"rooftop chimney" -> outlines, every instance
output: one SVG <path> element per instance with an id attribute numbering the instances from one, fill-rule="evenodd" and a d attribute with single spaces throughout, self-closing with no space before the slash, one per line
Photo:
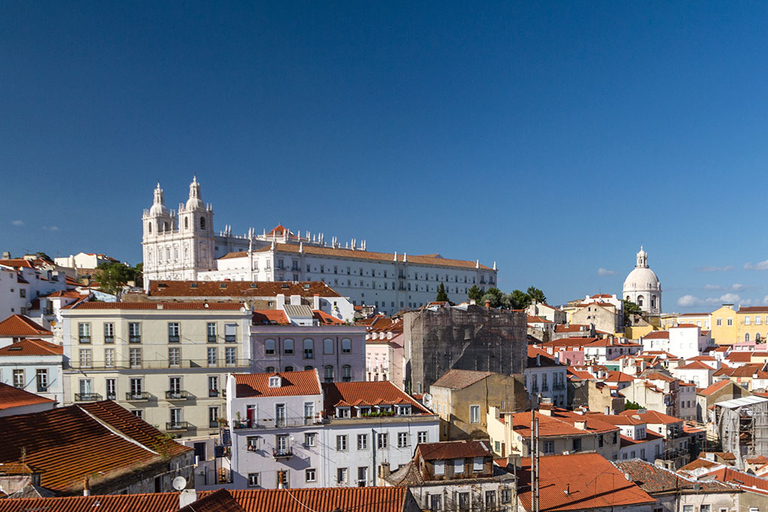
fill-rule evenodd
<path id="1" fill-rule="evenodd" d="M 83 487 L 83 496 L 90 496 L 89 479 L 88 475 L 84 478 Z"/>
<path id="2" fill-rule="evenodd" d="M 490 300 L 486 300 L 485 303 L 485 307 L 488 309 L 490 309 L 491 305 Z"/>

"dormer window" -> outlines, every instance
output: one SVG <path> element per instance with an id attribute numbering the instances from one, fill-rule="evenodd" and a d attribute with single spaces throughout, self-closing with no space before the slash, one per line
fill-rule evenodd
<path id="1" fill-rule="evenodd" d="M 336 407 L 335 414 L 337 418 L 350 418 L 351 416 L 351 408 L 349 407 Z"/>
<path id="2" fill-rule="evenodd" d="M 363 417 L 371 414 L 371 408 L 367 406 L 363 407 L 358 407 L 358 417 Z"/>
<path id="3" fill-rule="evenodd" d="M 410 415 L 411 413 L 411 405 L 402 405 L 397 407 L 397 414 L 400 415 Z"/>
<path id="4" fill-rule="evenodd" d="M 281 377 L 279 376 L 272 376 L 270 377 L 269 378 L 269 386 L 270 388 L 281 387 Z"/>

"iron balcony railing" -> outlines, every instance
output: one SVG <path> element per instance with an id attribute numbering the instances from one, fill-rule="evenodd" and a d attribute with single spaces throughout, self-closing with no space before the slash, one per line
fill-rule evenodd
<path id="1" fill-rule="evenodd" d="M 174 391 L 166 391 L 166 399 L 171 400 L 188 400 L 189 396 L 188 392 L 184 390 L 178 390 Z"/>
<path id="2" fill-rule="evenodd" d="M 126 401 L 148 401 L 151 395 L 147 392 L 126 392 Z"/>
<path id="3" fill-rule="evenodd" d="M 166 430 L 173 431 L 188 430 L 190 426 L 189 422 L 185 421 L 180 421 L 176 422 L 166 422 Z"/>
<path id="4" fill-rule="evenodd" d="M 85 402 L 96 401 L 101 401 L 103 397 L 99 394 L 95 393 L 75 393 L 75 401 L 81 401 Z"/>

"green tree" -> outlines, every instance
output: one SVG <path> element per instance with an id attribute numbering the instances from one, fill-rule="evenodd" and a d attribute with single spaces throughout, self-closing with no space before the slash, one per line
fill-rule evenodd
<path id="1" fill-rule="evenodd" d="M 102 290 L 111 294 L 116 294 L 120 289 L 124 285 L 129 281 L 135 280 L 136 273 L 136 269 L 119 262 L 107 262 L 98 265 L 99 272 L 97 278 Z"/>
<path id="2" fill-rule="evenodd" d="M 627 300 L 623 300 L 624 308 L 624 326 L 631 326 L 634 315 L 639 314 L 642 312 L 641 308 L 635 303 L 631 301 Z"/>
<path id="3" fill-rule="evenodd" d="M 539 303 L 546 303 L 546 298 L 544 294 L 540 289 L 530 286 L 527 290 L 526 294 L 528 295 L 531 301 L 535 301 Z"/>
<path id="4" fill-rule="evenodd" d="M 441 302 L 448 302 L 449 300 L 447 293 L 445 289 L 444 284 L 445 283 L 441 282 L 437 292 L 436 301 Z"/>
<path id="5" fill-rule="evenodd" d="M 641 408 L 641 406 L 637 403 L 633 402 L 629 400 L 625 400 L 625 410 L 637 410 Z"/>
<path id="6" fill-rule="evenodd" d="M 482 296 L 481 302 L 483 306 L 486 302 L 490 302 L 490 307 L 497 308 L 503 305 L 503 300 L 504 294 L 498 288 L 492 287 Z"/>
<path id="7" fill-rule="evenodd" d="M 482 301 L 483 294 L 482 290 L 475 284 L 468 291 L 468 299 L 473 300 L 475 300 L 478 304 Z"/>
<path id="8" fill-rule="evenodd" d="M 135 286 L 139 287 L 143 287 L 143 263 L 141 262 L 136 264 L 133 268 L 134 272 L 134 276 L 133 280 L 135 281 Z"/>
<path id="9" fill-rule="evenodd" d="M 44 260 L 50 263 L 53 263 L 53 259 L 45 253 L 43 252 L 36 252 L 35 255 L 39 258 Z"/>
<path id="10" fill-rule="evenodd" d="M 515 290 L 509 294 L 505 295 L 505 304 L 508 308 L 517 310 L 524 309 L 531 303 L 531 298 L 526 293 L 519 290 Z"/>

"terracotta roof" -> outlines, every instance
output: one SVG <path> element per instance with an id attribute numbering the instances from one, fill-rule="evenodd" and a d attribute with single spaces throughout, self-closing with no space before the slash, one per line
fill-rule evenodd
<path id="1" fill-rule="evenodd" d="M 655 371 L 647 373 L 641 377 L 647 380 L 660 380 L 666 382 L 673 382 L 677 379 Z"/>
<path id="2" fill-rule="evenodd" d="M 591 435 L 618 431 L 617 427 L 602 421 L 591 415 L 583 415 L 557 408 L 552 408 L 550 417 L 537 411 L 536 416 L 539 420 L 539 433 L 541 437 L 556 437 L 580 435 Z M 530 411 L 512 414 L 506 414 L 507 419 L 511 416 L 514 433 L 525 438 L 530 437 L 531 417 Z M 586 421 L 586 429 L 580 429 L 575 426 L 577 421 Z"/>
<path id="3" fill-rule="evenodd" d="M 416 449 L 416 453 L 420 454 L 422 459 L 427 460 L 441 460 L 461 458 L 480 457 L 492 457 L 493 454 L 489 446 L 485 441 L 467 440 L 461 441 L 446 441 L 440 442 L 419 444 Z"/>
<path id="4" fill-rule="evenodd" d="M 159 280 L 150 282 L 149 291 L 149 296 L 166 297 L 276 297 L 279 293 L 286 296 L 299 295 L 305 298 L 310 298 L 316 295 L 323 297 L 340 297 L 341 295 L 324 282 L 318 281 L 302 281 L 298 282 L 286 281 L 265 282 L 245 281 L 169 281 Z"/>
<path id="5" fill-rule="evenodd" d="M 626 382 L 630 383 L 636 379 L 632 376 L 627 374 L 619 371 L 613 371 L 609 373 L 608 377 L 604 379 L 604 382 L 615 382 L 617 383 Z"/>
<path id="6" fill-rule="evenodd" d="M 402 512 L 409 497 L 408 489 L 404 487 L 340 487 L 333 488 L 289 489 L 261 490 L 228 490 L 229 494 L 248 512 L 331 512 L 337 510 L 357 512 Z M 200 497 L 205 497 L 208 493 L 200 493 Z"/>
<path id="7" fill-rule="evenodd" d="M 252 319 L 252 323 L 254 326 L 263 325 L 291 325 L 283 310 L 257 310 L 253 312 Z"/>
<path id="8" fill-rule="evenodd" d="M 700 361 L 694 361 L 676 369 L 681 370 L 702 370 L 713 371 L 713 368 L 711 366 L 707 365 Z"/>
<path id="9" fill-rule="evenodd" d="M 336 405 L 360 405 L 364 406 L 379 405 L 411 404 L 413 414 L 432 414 L 407 394 L 398 388 L 391 381 L 373 381 L 371 382 L 345 382 L 323 383 L 322 386 L 325 397 L 325 408 L 327 417 L 333 417 Z"/>
<path id="10" fill-rule="evenodd" d="M 0 432 L 4 433 L 0 449 L 0 462 L 16 462 L 21 460 L 22 448 L 26 450 L 26 462 L 42 471 L 41 486 L 61 494 L 81 492 L 84 476 L 92 476 L 91 484 L 94 489 L 102 482 L 124 476 L 143 469 L 152 464 L 161 463 L 191 450 L 167 438 L 159 431 L 112 401 L 105 401 L 53 409 L 39 413 L 0 417 Z"/>
<path id="11" fill-rule="evenodd" d="M 711 476 L 720 481 L 735 484 L 742 489 L 761 494 L 768 495 L 768 480 L 746 473 L 734 469 L 729 467 L 722 467 L 709 472 L 706 476 Z"/>
<path id="12" fill-rule="evenodd" d="M 620 443 L 621 447 L 625 447 L 637 445 L 645 443 L 649 443 L 653 441 L 659 440 L 663 440 L 665 438 L 661 435 L 651 431 L 647 431 L 645 439 L 634 439 L 627 436 L 621 435 Z"/>
<path id="13" fill-rule="evenodd" d="M 63 347 L 43 340 L 35 339 L 24 339 L 20 341 L 4 347 L 0 348 L 0 356 L 36 356 L 63 355 Z"/>
<path id="14" fill-rule="evenodd" d="M 527 368 L 542 367 L 549 367 L 560 366 L 560 364 L 556 361 L 554 357 L 547 352 L 538 348 L 528 345 L 527 364 Z"/>
<path id="15" fill-rule="evenodd" d="M 713 375 L 713 377 L 726 376 L 739 378 L 750 378 L 762 371 L 764 365 L 761 363 L 755 363 L 753 364 L 748 364 L 738 367 L 730 368 L 725 365 L 718 370 Z"/>
<path id="16" fill-rule="evenodd" d="M 753 351 L 733 351 L 725 357 L 729 362 L 738 363 L 742 362 L 747 363 L 750 363 Z"/>
<path id="17" fill-rule="evenodd" d="M 678 324 L 678 325 L 671 328 L 697 328 L 700 327 L 693 324 Z"/>
<path id="18" fill-rule="evenodd" d="M 582 510 L 596 508 L 609 508 L 635 505 L 656 503 L 654 499 L 633 482 L 629 482 L 619 470 L 599 454 L 593 453 L 576 453 L 578 454 L 546 456 L 539 459 L 539 468 L 540 508 L 541 512 L 559 510 Z M 531 458 L 524 458 L 518 475 L 520 486 L 519 500 L 526 510 L 530 510 L 531 502 Z"/>
<path id="19" fill-rule="evenodd" d="M 590 329 L 588 325 L 578 324 L 572 324 L 568 325 L 564 324 L 557 324 L 555 327 L 555 332 L 559 333 L 566 332 L 580 332 L 589 331 Z"/>
<path id="20" fill-rule="evenodd" d="M 71 309 L 84 310 L 98 310 L 102 309 L 115 310 L 225 310 L 236 311 L 240 309 L 243 305 L 239 303 L 210 302 L 81 302 Z"/>
<path id="21" fill-rule="evenodd" d="M 740 306 L 738 312 L 739 313 L 768 313 L 768 306 L 756 306 L 746 307 Z"/>
<path id="22" fill-rule="evenodd" d="M 669 332 L 665 330 L 663 331 L 654 331 L 650 332 L 644 336 L 642 336 L 642 339 L 668 339 L 669 337 Z"/>
<path id="23" fill-rule="evenodd" d="M 245 509 L 235 500 L 227 489 L 221 488 L 219 490 L 206 494 L 190 504 L 178 510 L 178 512 L 245 512 Z"/>
<path id="24" fill-rule="evenodd" d="M 493 375 L 493 372 L 474 371 L 457 369 L 451 369 L 436 381 L 432 386 L 457 390 L 464 389 Z"/>
<path id="25" fill-rule="evenodd" d="M 47 403 L 54 403 L 55 401 L 21 389 L 16 388 L 7 384 L 0 383 L 0 410 L 13 409 L 11 408 Z"/>
<path id="26" fill-rule="evenodd" d="M 28 512 L 35 511 L 68 512 L 176 512 L 179 508 L 179 492 L 170 492 L 166 493 L 142 494 L 107 495 L 38 498 L 0 499 L 0 512 Z"/>
<path id="27" fill-rule="evenodd" d="M 317 395 L 321 394 L 319 377 L 316 370 L 299 371 L 276 373 L 233 374 L 236 385 L 236 398 L 271 396 L 288 396 Z M 275 376 L 281 377 L 280 387 L 269 387 L 269 378 Z"/>
<path id="28" fill-rule="evenodd" d="M 686 473 L 700 468 L 709 468 L 718 467 L 723 464 L 717 462 L 708 460 L 701 457 L 678 469 L 678 471 Z"/>
<path id="29" fill-rule="evenodd" d="M 527 315 L 527 323 L 553 323 L 552 321 L 536 316 Z"/>
<path id="30" fill-rule="evenodd" d="M 542 347 L 582 347 L 599 340 L 599 338 L 593 337 L 569 337 L 567 338 L 562 338 L 554 340 L 541 344 Z"/>
<path id="31" fill-rule="evenodd" d="M 638 459 L 623 461 L 617 461 L 612 464 L 629 477 L 628 479 L 640 486 L 643 490 L 649 493 L 657 493 L 684 490 L 712 492 L 734 492 L 733 486 L 714 481 L 697 481 L 683 477 L 669 470 Z"/>
<path id="32" fill-rule="evenodd" d="M 0 322 L 0 336 L 10 337 L 12 336 L 17 337 L 52 336 L 52 332 L 41 326 L 27 317 L 15 314 Z"/>
<path id="33" fill-rule="evenodd" d="M 313 310 L 313 315 L 314 319 L 319 321 L 320 325 L 344 325 L 345 322 L 323 311 L 319 310 Z"/>
<path id="34" fill-rule="evenodd" d="M 347 258 L 351 260 L 370 260 L 388 262 L 396 261 L 405 263 L 405 256 L 392 254 L 340 248 L 322 247 L 304 245 L 302 251 L 306 254 Z M 443 267 L 466 268 L 476 268 L 476 261 L 448 259 L 442 257 L 438 254 L 433 255 L 407 255 L 407 263 Z M 276 252 L 292 253 L 298 254 L 300 249 L 299 245 L 278 243 L 274 245 Z M 222 258 L 238 258 L 247 256 L 247 251 L 228 253 Z M 270 251 L 272 247 L 263 247 L 253 252 L 263 252 Z M 482 270 L 493 270 L 489 267 L 481 264 L 478 267 Z"/>
<path id="35" fill-rule="evenodd" d="M 31 268 L 35 268 L 31 261 L 21 258 L 12 258 L 10 259 L 0 259 L 0 265 L 17 268 L 20 267 Z"/>
<path id="36" fill-rule="evenodd" d="M 679 423 L 684 420 L 652 410 L 648 410 L 644 413 L 641 413 L 636 410 L 628 410 L 620 413 L 621 415 L 636 416 L 640 418 L 640 420 L 652 425 L 663 424 L 670 424 Z"/>

